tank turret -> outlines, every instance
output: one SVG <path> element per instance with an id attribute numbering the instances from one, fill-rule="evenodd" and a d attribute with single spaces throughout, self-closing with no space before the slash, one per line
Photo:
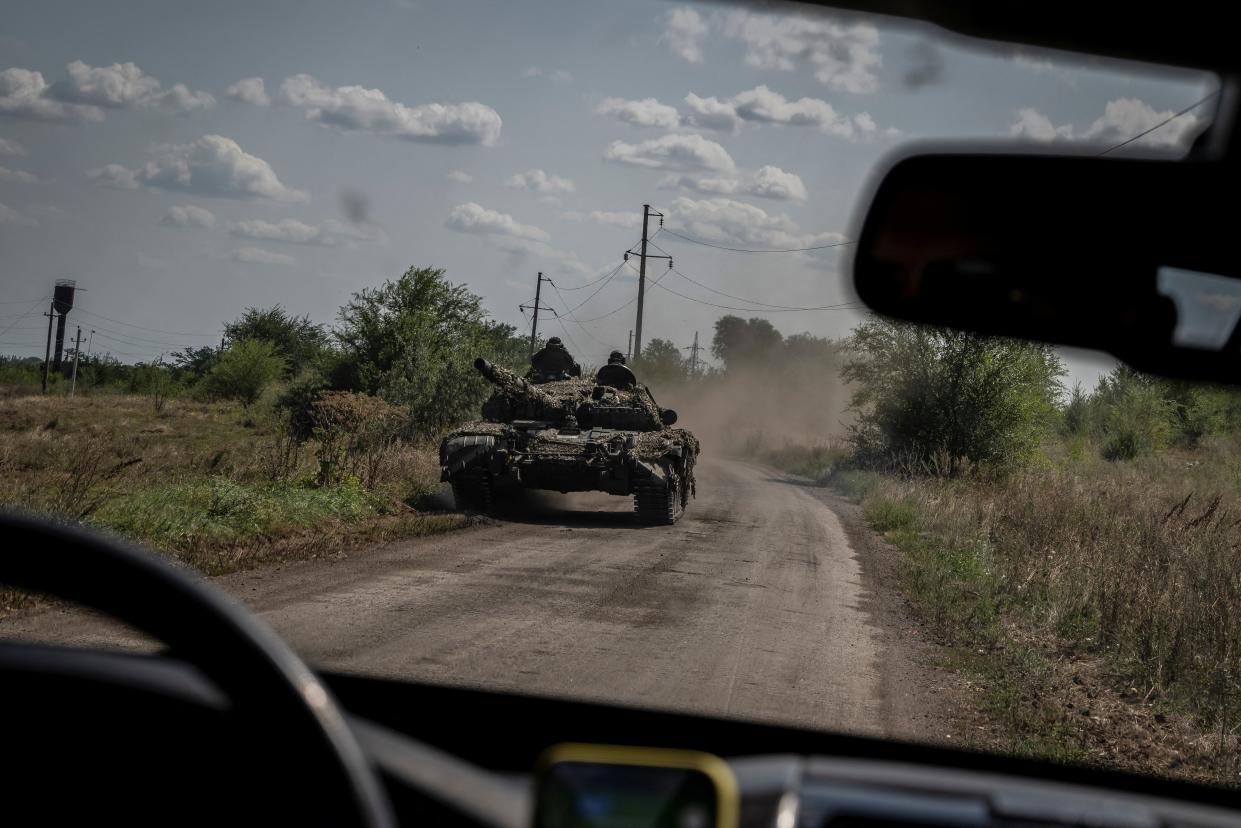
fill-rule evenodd
<path id="1" fill-rule="evenodd" d="M 507 369 L 479 357 L 474 362 L 475 369 L 497 389 L 483 406 L 483 414 L 487 419 L 502 422 L 521 419 L 559 420 L 572 411 L 573 400 L 550 394 L 542 388 Z"/>

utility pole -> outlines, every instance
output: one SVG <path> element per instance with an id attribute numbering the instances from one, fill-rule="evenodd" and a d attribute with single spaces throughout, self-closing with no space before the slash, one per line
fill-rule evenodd
<path id="1" fill-rule="evenodd" d="M 537 348 L 538 322 L 538 317 L 541 306 L 540 302 L 541 292 L 541 284 L 545 281 L 552 281 L 544 276 L 540 271 L 537 276 L 536 293 L 535 301 L 533 306 L 525 305 L 524 304 L 519 307 L 523 310 L 533 307 L 533 321 L 530 340 L 530 354 L 533 355 Z M 551 310 L 551 307 L 545 310 Z"/>
<path id="2" fill-rule="evenodd" d="M 649 219 L 652 215 L 660 217 L 660 226 L 662 227 L 664 215 L 658 211 L 652 210 L 649 204 L 643 204 L 643 221 L 639 255 L 640 259 L 636 318 L 632 356 L 636 359 L 640 357 L 642 345 L 642 327 L 644 307 L 644 297 L 646 274 L 646 258 L 665 258 L 669 260 L 669 268 L 673 267 L 671 256 L 659 256 L 648 254 L 647 249 L 649 238 Z M 631 251 L 627 251 L 624 258 L 627 261 Z"/>
<path id="3" fill-rule="evenodd" d="M 55 312 L 55 302 L 53 301 L 49 308 L 49 312 L 45 314 L 48 318 L 48 324 L 47 343 L 45 353 L 44 371 L 42 381 L 42 391 L 45 395 L 48 390 L 48 384 L 51 358 L 52 325 Z"/>
<path id="4" fill-rule="evenodd" d="M 628 331 L 628 338 L 626 356 L 626 360 L 629 361 L 632 359 L 633 337 L 633 330 Z"/>
<path id="5" fill-rule="evenodd" d="M 698 332 L 695 331 L 693 344 L 690 348 L 690 365 L 689 372 L 690 376 L 697 376 L 699 346 L 698 341 Z"/>
<path id="6" fill-rule="evenodd" d="M 72 367 L 72 375 L 71 382 L 70 397 L 73 397 L 75 392 L 77 371 L 80 353 L 80 344 L 82 331 L 80 326 L 77 326 L 74 359 Z"/>

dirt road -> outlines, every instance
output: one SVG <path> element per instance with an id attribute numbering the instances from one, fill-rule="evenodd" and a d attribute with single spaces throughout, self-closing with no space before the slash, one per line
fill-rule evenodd
<path id="1" fill-rule="evenodd" d="M 817 491 L 761 466 L 713 459 L 700 465 L 698 498 L 676 526 L 640 528 L 631 523 L 631 500 L 598 495 L 550 498 L 529 518 L 357 552 L 339 560 L 302 562 L 218 578 L 216 582 L 259 612 L 311 663 L 347 671 L 659 706 L 879 735 L 926 738 L 917 708 L 933 702 L 916 685 L 926 677 L 903 642 L 903 632 L 868 579 L 837 511 Z M 77 613 L 50 609 L 0 622 L 0 635 L 92 644 L 115 636 Z"/>

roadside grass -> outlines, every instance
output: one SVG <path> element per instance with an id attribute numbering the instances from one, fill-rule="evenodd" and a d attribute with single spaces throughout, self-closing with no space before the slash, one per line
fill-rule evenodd
<path id="1" fill-rule="evenodd" d="M 140 542 L 213 576 L 270 560 L 331 554 L 359 544 L 448 531 L 471 523 L 466 517 L 436 509 L 432 495 L 439 489 L 437 456 L 431 445 L 396 444 L 384 455 L 369 489 L 351 479 L 334 486 L 315 486 L 318 469 L 314 443 L 298 446 L 288 439 L 269 404 L 202 403 L 184 399 L 163 400 L 159 406 L 143 395 L 93 394 L 72 398 L 0 393 L 0 507 L 53 516 L 94 526 Z M 0 592 L 0 612 L 30 602 L 11 590 Z"/>
<path id="2" fill-rule="evenodd" d="M 1077 440 L 1047 446 L 1041 463 L 1005 476 L 977 475 L 967 479 L 907 478 L 837 468 L 820 481 L 861 503 L 867 524 L 902 552 L 904 591 L 947 646 L 947 665 L 964 673 L 981 690 L 980 705 L 1001 731 L 992 748 L 1060 761 L 1090 762 L 1236 785 L 1241 762 L 1241 447 L 1235 439 L 1217 437 L 1195 450 L 1172 450 L 1126 463 L 1108 462 Z M 791 450 L 783 457 L 790 471 L 797 463 Z"/>

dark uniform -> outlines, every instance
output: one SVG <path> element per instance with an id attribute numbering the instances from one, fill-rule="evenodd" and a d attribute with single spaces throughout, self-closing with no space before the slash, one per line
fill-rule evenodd
<path id="1" fill-rule="evenodd" d="M 535 381 L 549 381 L 562 378 L 580 376 L 581 372 L 580 366 L 566 349 L 559 337 L 552 337 L 547 340 L 545 347 L 531 356 L 531 379 Z"/>

